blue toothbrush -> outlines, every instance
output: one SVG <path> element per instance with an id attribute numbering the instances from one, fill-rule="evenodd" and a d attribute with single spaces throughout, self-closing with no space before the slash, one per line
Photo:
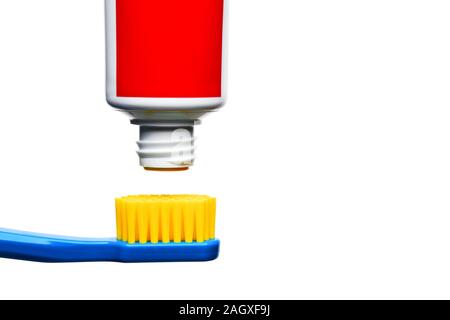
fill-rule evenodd
<path id="1" fill-rule="evenodd" d="M 218 258 L 220 242 L 215 239 L 215 227 L 216 199 L 208 196 L 192 195 L 140 195 L 120 198 L 116 199 L 116 211 L 117 239 L 110 238 L 104 239 L 89 239 L 38 234 L 4 229 L 0 229 L 0 257 L 6 258 L 45 262 L 78 262 L 101 261 L 132 262 L 158 262 L 209 261 Z"/>

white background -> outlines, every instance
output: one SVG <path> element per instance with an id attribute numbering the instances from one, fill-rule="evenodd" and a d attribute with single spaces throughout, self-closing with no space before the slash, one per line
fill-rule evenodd
<path id="1" fill-rule="evenodd" d="M 223 242 L 220 259 L 212 263 L 127 265 L 108 263 L 49 265 L 0 259 L 0 298 L 157 298 L 161 299 L 270 298 L 450 298 L 450 1 L 425 0 L 341 0 L 240 0 L 231 2 L 229 102 L 223 110 L 207 118 L 199 129 L 198 162 L 189 173 L 146 173 L 139 167 L 135 144 L 138 129 L 129 124 L 126 117 L 108 107 L 104 99 L 104 51 L 103 0 L 1 0 L 0 5 L 0 194 L 0 227 L 77 236 L 114 236 L 114 197 L 137 193 L 207 193 L 218 197 L 218 235 Z"/>

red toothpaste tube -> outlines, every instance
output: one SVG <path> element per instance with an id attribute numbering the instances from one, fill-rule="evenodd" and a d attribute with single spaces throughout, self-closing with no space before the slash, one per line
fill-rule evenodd
<path id="1" fill-rule="evenodd" d="M 129 114 L 132 123 L 140 126 L 139 154 L 141 165 L 148 170 L 183 170 L 190 167 L 194 160 L 194 125 L 198 124 L 203 116 L 224 106 L 226 94 L 226 21 L 228 0 L 105 0 L 106 11 L 107 75 L 107 100 L 110 105 Z"/>

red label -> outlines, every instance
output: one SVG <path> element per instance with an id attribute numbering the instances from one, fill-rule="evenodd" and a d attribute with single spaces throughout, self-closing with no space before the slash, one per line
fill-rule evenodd
<path id="1" fill-rule="evenodd" d="M 220 97 L 222 84 L 222 43 L 223 21 L 223 0 L 116 0 L 117 48 L 117 95 L 121 97 L 176 98 Z"/>

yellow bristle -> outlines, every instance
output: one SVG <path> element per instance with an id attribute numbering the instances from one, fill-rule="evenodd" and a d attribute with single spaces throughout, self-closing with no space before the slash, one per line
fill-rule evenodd
<path id="1" fill-rule="evenodd" d="M 180 243 L 182 240 L 182 208 L 181 206 L 178 202 L 174 204 L 173 211 L 173 237 L 173 241 L 176 243 Z"/>
<path id="2" fill-rule="evenodd" d="M 147 222 L 148 217 L 147 213 L 145 209 L 145 204 L 143 203 L 139 203 L 138 206 L 138 217 L 139 237 L 139 242 L 142 244 L 148 243 L 147 242 L 148 227 L 147 229 L 148 220 Z"/>
<path id="3" fill-rule="evenodd" d="M 195 238 L 197 242 L 204 242 L 205 222 L 205 216 L 204 203 L 202 202 L 197 202 L 194 207 L 195 211 Z"/>
<path id="4" fill-rule="evenodd" d="M 176 243 L 185 242 L 190 243 L 194 241 L 199 242 L 210 240 L 215 238 L 215 221 L 216 199 L 208 196 L 194 195 L 140 195 L 138 196 L 129 196 L 116 199 L 117 238 L 130 244 L 139 243 L 144 244 L 149 242 L 154 243 L 160 242 L 165 243 L 173 242 Z"/>
<path id="5" fill-rule="evenodd" d="M 127 224 L 128 228 L 128 241 L 131 245 L 132 244 L 136 242 L 136 203 L 132 202 L 126 205 Z"/>
<path id="6" fill-rule="evenodd" d="M 122 198 L 121 205 L 122 206 L 121 213 L 121 217 L 122 227 L 121 225 L 122 233 L 122 239 L 120 240 L 127 241 L 128 237 L 127 217 L 127 214 L 125 202 L 124 202 Z"/>
<path id="7" fill-rule="evenodd" d="M 193 206 L 191 202 L 185 202 L 183 206 L 184 234 L 184 241 L 189 243 L 193 242 L 194 238 L 194 210 Z"/>
<path id="8" fill-rule="evenodd" d="M 161 220 L 162 242 L 165 243 L 169 243 L 170 241 L 170 208 L 169 204 L 165 203 L 163 203 L 161 207 Z"/>
<path id="9" fill-rule="evenodd" d="M 211 221 L 210 226 L 210 233 L 209 237 L 211 238 L 215 238 L 215 233 L 216 215 L 216 200 L 215 198 L 211 198 L 208 202 L 209 209 Z"/>
<path id="10" fill-rule="evenodd" d="M 121 213 L 122 208 L 121 199 L 116 199 L 115 203 L 116 209 L 116 222 L 117 234 L 117 238 L 118 240 L 122 240 L 122 222 L 121 224 L 122 216 L 122 211 Z"/>
<path id="11" fill-rule="evenodd" d="M 205 224 L 203 234 L 204 239 L 209 239 L 210 229 L 210 213 L 209 209 L 208 202 L 204 203 L 203 204 L 203 205 L 205 213 Z"/>
<path id="12" fill-rule="evenodd" d="M 160 211 L 159 204 L 155 203 L 148 203 L 148 207 L 150 218 L 150 226 L 149 224 L 150 232 L 150 239 L 152 243 L 158 243 L 159 241 L 159 229 L 160 223 L 159 225 L 160 217 Z"/>

